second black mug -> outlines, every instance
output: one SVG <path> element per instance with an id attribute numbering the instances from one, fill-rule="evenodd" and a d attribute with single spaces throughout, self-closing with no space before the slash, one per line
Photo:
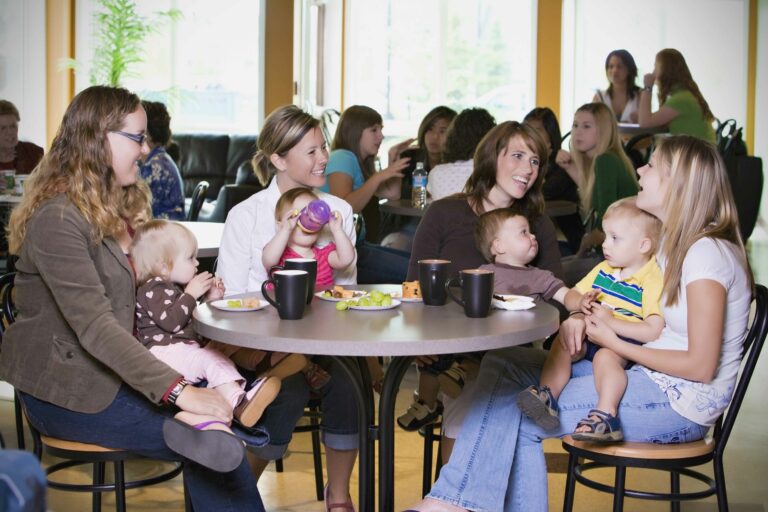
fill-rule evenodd
<path id="1" fill-rule="evenodd" d="M 271 276 L 276 270 L 299 270 L 306 271 L 308 275 L 308 282 L 306 304 L 310 304 L 313 298 L 315 287 L 317 271 L 317 260 L 310 258 L 287 258 L 283 265 L 277 265 L 270 268 L 269 275 Z"/>
<path id="2" fill-rule="evenodd" d="M 451 279 L 445 284 L 445 288 L 451 299 L 463 306 L 466 316 L 472 318 L 483 318 L 489 316 L 494 287 L 494 272 L 490 270 L 474 269 L 469 269 L 460 271 L 460 277 Z M 454 286 L 462 288 L 462 299 L 457 298 L 451 290 Z"/>
<path id="3" fill-rule="evenodd" d="M 445 284 L 447 282 L 451 263 L 449 260 L 435 259 L 418 260 L 418 278 L 424 304 L 441 306 L 445 304 L 447 299 Z"/>
<path id="4" fill-rule="evenodd" d="M 301 270 L 279 270 L 274 272 L 270 278 L 262 283 L 261 292 L 265 299 L 278 310 L 279 318 L 286 320 L 301 319 L 303 315 L 306 305 L 306 298 L 308 283 L 308 272 Z M 275 298 L 273 299 L 269 294 L 270 283 L 274 286 Z"/>

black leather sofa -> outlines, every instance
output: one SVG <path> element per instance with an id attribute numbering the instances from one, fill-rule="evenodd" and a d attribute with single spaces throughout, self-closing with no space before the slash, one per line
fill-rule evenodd
<path id="1" fill-rule="evenodd" d="M 197 184 L 205 179 L 210 185 L 206 195 L 206 200 L 214 200 L 218 197 L 220 189 L 225 185 L 230 184 L 260 186 L 252 172 L 250 161 L 256 151 L 256 135 L 181 134 L 173 134 L 173 141 L 178 146 L 179 156 L 177 162 L 184 184 L 185 197 L 191 197 Z"/>

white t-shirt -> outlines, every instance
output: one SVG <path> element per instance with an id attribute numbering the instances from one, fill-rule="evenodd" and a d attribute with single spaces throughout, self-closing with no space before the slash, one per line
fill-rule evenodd
<path id="1" fill-rule="evenodd" d="M 695 281 L 704 279 L 716 281 L 726 289 L 726 311 L 720 361 L 713 381 L 707 384 L 671 376 L 640 366 L 652 378 L 666 394 L 674 410 L 684 417 L 700 425 L 712 426 L 731 401 L 740 365 L 742 347 L 746 335 L 751 299 L 751 292 L 747 273 L 740 263 L 735 246 L 729 242 L 704 237 L 693 244 L 686 255 L 683 263 L 679 299 L 675 306 L 669 307 L 664 305 L 666 299 L 662 297 L 662 310 L 666 324 L 658 340 L 645 344 L 648 348 L 683 350 L 688 349 L 688 320 L 686 286 Z M 660 268 L 665 269 L 666 260 L 659 258 Z"/>
<path id="2" fill-rule="evenodd" d="M 216 274 L 223 279 L 227 295 L 246 292 L 259 291 L 262 284 L 268 277 L 262 262 L 262 252 L 264 247 L 275 235 L 277 231 L 275 212 L 277 202 L 281 194 L 274 178 L 268 187 L 235 206 L 228 213 L 220 246 Z M 356 238 L 351 206 L 341 198 L 314 189 L 315 194 L 329 205 L 332 211 L 339 211 L 342 217 L 344 230 L 354 245 Z M 354 260 L 346 270 L 334 273 L 334 282 L 338 284 L 356 284 L 356 264 Z M 322 231 L 316 245 L 322 247 L 334 240 L 327 225 Z"/>
<path id="3" fill-rule="evenodd" d="M 433 200 L 437 200 L 463 191 L 465 185 L 473 170 L 473 160 L 468 160 L 436 165 L 430 172 L 428 176 L 427 190 Z"/>
<path id="4" fill-rule="evenodd" d="M 639 91 L 634 97 L 628 100 L 622 113 L 618 118 L 619 122 L 624 123 L 633 123 L 638 121 L 632 120 L 631 115 L 637 112 L 639 107 Z M 608 106 L 613 113 L 612 99 L 607 90 L 601 90 L 597 89 L 596 94 L 601 102 Z M 615 115 L 618 114 L 614 112 Z"/>

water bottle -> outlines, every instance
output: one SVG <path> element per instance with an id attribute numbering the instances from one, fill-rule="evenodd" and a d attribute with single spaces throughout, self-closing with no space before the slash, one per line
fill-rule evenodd
<path id="1" fill-rule="evenodd" d="M 418 162 L 412 176 L 412 206 L 415 208 L 424 208 L 426 205 L 427 189 L 426 191 L 427 181 L 427 173 L 422 162 Z"/>

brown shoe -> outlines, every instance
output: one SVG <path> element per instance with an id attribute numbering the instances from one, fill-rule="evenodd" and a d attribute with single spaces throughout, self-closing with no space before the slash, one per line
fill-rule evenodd
<path id="1" fill-rule="evenodd" d="M 265 373 L 266 376 L 274 376 L 284 380 L 287 377 L 298 373 L 307 366 L 308 360 L 306 356 L 299 354 L 283 354 L 281 358 L 278 354 L 272 354 L 271 359 L 272 368 Z"/>
<path id="2" fill-rule="evenodd" d="M 279 378 L 275 377 L 265 377 L 258 380 L 254 385 L 242 398 L 240 402 L 235 408 L 233 412 L 234 417 L 238 422 L 246 427 L 251 427 L 256 424 L 262 415 L 265 409 L 275 398 L 279 392 L 281 387 L 281 382 Z"/>

